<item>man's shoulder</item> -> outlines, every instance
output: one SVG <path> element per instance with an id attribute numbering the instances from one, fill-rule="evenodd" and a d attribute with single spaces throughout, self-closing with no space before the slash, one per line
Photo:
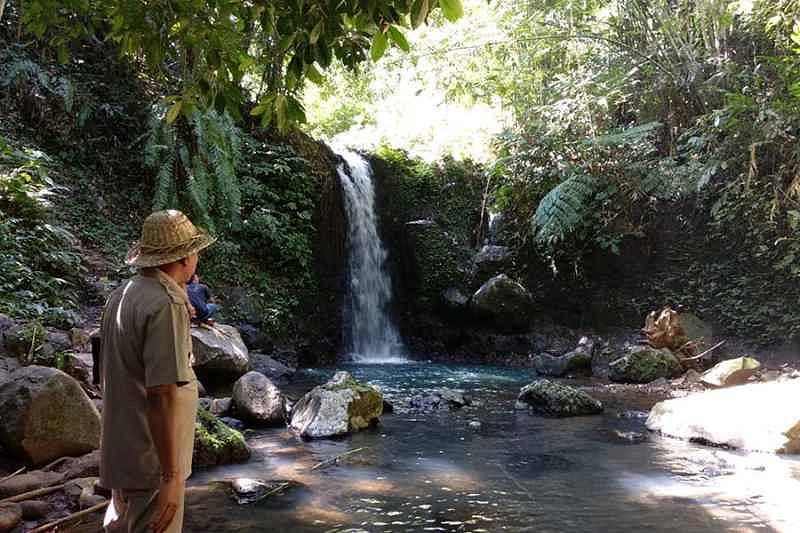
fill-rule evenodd
<path id="1" fill-rule="evenodd" d="M 138 275 L 127 280 L 114 291 L 109 301 L 126 299 L 130 300 L 132 304 L 140 307 L 146 310 L 154 310 L 173 303 L 177 303 L 175 297 L 156 279 L 144 276 Z"/>

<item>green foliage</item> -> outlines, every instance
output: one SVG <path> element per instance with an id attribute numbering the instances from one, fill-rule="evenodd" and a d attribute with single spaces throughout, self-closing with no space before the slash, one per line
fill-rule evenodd
<path id="1" fill-rule="evenodd" d="M 78 303 L 77 290 L 82 269 L 80 256 L 74 252 L 74 237 L 64 228 L 51 221 L 47 196 L 53 194 L 55 187 L 48 175 L 48 166 L 52 162 L 45 154 L 14 148 L 0 137 L 0 312 L 28 318 L 40 317 L 49 323 L 61 325 L 69 324 L 74 318 L 72 314 Z"/>
<path id="2" fill-rule="evenodd" d="M 144 157 L 145 165 L 156 171 L 153 209 L 182 208 L 202 225 L 212 230 L 216 229 L 219 222 L 225 227 L 234 227 L 240 223 L 241 195 L 236 171 L 241 159 L 242 133 L 228 113 L 219 113 L 213 110 L 196 111 L 187 122 L 192 134 L 187 138 L 182 128 L 166 119 L 162 108 L 160 113 L 155 113 L 151 119 L 151 127 L 145 148 Z"/>
<path id="3" fill-rule="evenodd" d="M 275 144 L 246 137 L 243 143 L 243 159 L 238 169 L 241 185 L 241 224 L 228 227 L 221 235 L 221 239 L 202 256 L 201 270 L 208 281 L 218 287 L 233 286 L 245 288 L 247 305 L 240 308 L 234 302 L 224 310 L 230 317 L 250 321 L 258 319 L 263 330 L 277 336 L 289 334 L 290 322 L 298 308 L 300 295 L 316 290 L 312 266 L 312 242 L 314 231 L 313 214 L 315 209 L 316 183 L 309 171 L 307 162 L 286 145 Z"/>
<path id="4" fill-rule="evenodd" d="M 377 60 L 390 44 L 408 48 L 399 28 L 408 25 L 419 26 L 438 6 L 451 21 L 462 14 L 461 0 L 441 0 L 438 4 L 424 0 L 373 0 L 369 2 L 329 2 L 325 1 L 256 3 L 229 1 L 185 1 L 156 6 L 135 0 L 71 0 L 66 3 L 49 0 L 25 0 L 22 9 L 25 30 L 56 47 L 61 60 L 68 61 L 71 43 L 94 36 L 97 27 L 107 28 L 107 37 L 117 43 L 123 55 L 141 60 L 152 76 L 177 82 L 168 116 L 170 123 L 180 115 L 190 119 L 196 111 L 214 108 L 238 119 L 249 98 L 245 85 L 249 75 L 260 79 L 255 114 L 265 116 L 264 125 L 269 124 L 274 116 L 281 131 L 304 118 L 298 95 L 306 78 L 319 81 L 319 69 L 327 69 L 335 58 L 348 67 L 355 68 L 366 59 L 372 43 L 372 57 Z"/>
<path id="5" fill-rule="evenodd" d="M 580 226 L 590 222 L 590 216 L 593 209 L 593 202 L 597 189 L 597 182 L 589 176 L 578 174 L 567 179 L 556 186 L 540 201 L 533 219 L 534 230 L 538 241 L 544 243 L 552 243 L 562 240 L 567 236 L 577 231 Z"/>

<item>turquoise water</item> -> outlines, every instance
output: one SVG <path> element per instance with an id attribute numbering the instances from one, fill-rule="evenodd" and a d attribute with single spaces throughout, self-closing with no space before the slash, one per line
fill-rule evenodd
<path id="1" fill-rule="evenodd" d="M 652 531 L 657 532 L 800 531 L 800 461 L 761 454 L 744 454 L 647 435 L 642 414 L 627 410 L 648 408 L 640 398 L 612 397 L 600 388 L 591 392 L 608 404 L 605 415 L 552 420 L 512 409 L 518 389 L 535 378 L 531 371 L 515 369 L 414 364 L 343 366 L 361 380 L 380 386 L 397 410 L 383 417 L 380 426 L 338 440 L 302 441 L 284 429 L 258 430 L 247 437 L 255 455 L 248 464 L 220 467 L 194 475 L 188 497 L 186 531 L 387 532 L 420 531 Z M 207 489 L 207 482 L 241 476 L 265 479 L 293 479 L 304 486 L 249 506 L 237 506 L 225 492 Z M 457 411 L 424 413 L 408 408 L 409 397 L 441 387 L 465 389 L 478 404 Z M 296 390 L 325 380 L 336 369 L 315 369 L 298 376 Z M 327 459 L 361 447 L 362 451 L 346 457 L 341 463 L 311 472 L 313 466 Z"/>

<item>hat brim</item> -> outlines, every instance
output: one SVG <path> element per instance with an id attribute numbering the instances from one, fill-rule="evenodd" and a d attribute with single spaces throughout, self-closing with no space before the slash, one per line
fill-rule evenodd
<path id="1" fill-rule="evenodd" d="M 125 263 L 131 266 L 142 268 L 155 267 L 171 263 L 187 257 L 208 247 L 216 241 L 216 238 L 204 232 L 201 232 L 186 244 L 160 251 L 143 251 L 138 241 L 129 251 L 126 256 Z"/>

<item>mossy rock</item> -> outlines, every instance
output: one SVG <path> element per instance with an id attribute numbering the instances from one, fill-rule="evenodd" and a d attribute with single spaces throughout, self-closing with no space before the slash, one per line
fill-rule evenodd
<path id="1" fill-rule="evenodd" d="M 405 246 L 408 251 L 412 272 L 410 289 L 421 303 L 427 303 L 432 306 L 438 303 L 441 296 L 448 288 L 465 286 L 469 271 L 466 265 L 468 258 L 455 238 L 437 223 L 428 219 L 405 223 Z"/>
<path id="2" fill-rule="evenodd" d="M 656 349 L 649 346 L 633 346 L 628 348 L 628 353 L 624 356 L 612 361 L 609 368 L 609 378 L 613 381 L 627 383 L 648 383 L 660 378 L 672 379 L 683 374 L 683 368 L 677 356 L 667 349 Z"/>
<path id="3" fill-rule="evenodd" d="M 366 428 L 376 423 L 383 412 L 383 397 L 380 391 L 375 388 L 358 382 L 349 373 L 341 371 L 325 384 L 315 388 L 303 397 L 294 407 L 292 416 L 291 427 L 303 437 L 312 438 L 320 438 L 338 436 Z"/>
<path id="4" fill-rule="evenodd" d="M 212 466 L 245 461 L 250 458 L 250 451 L 242 434 L 226 425 L 213 415 L 203 408 L 198 408 L 193 457 L 193 468 L 204 468 Z"/>
<path id="5" fill-rule="evenodd" d="M 42 324 L 36 321 L 23 324 L 16 324 L 7 329 L 3 334 L 5 350 L 12 356 L 22 359 L 26 359 L 31 354 L 35 354 L 40 350 L 46 339 L 46 331 Z"/>
<path id="6" fill-rule="evenodd" d="M 0 442 L 7 451 L 14 455 L 28 459 L 35 464 L 42 464 L 64 456 L 76 456 L 88 453 L 98 448 L 100 443 L 101 421 L 99 412 L 76 380 L 58 369 L 39 366 L 27 366 L 19 369 L 10 374 L 7 381 L 0 386 L 0 411 L 4 412 L 0 424 Z"/>
<path id="7" fill-rule="evenodd" d="M 517 399 L 519 405 L 527 407 L 540 414 L 555 417 L 566 417 L 599 414 L 603 412 L 603 406 L 601 402 L 593 398 L 580 389 L 543 379 L 534 382 L 522 388 Z"/>

